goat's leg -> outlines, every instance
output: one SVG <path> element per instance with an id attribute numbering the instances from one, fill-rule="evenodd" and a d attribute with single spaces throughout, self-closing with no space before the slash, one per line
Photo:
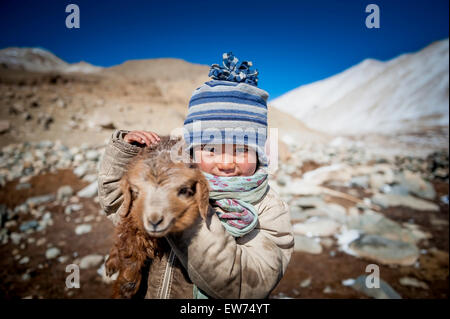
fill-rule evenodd
<path id="1" fill-rule="evenodd" d="M 107 272 L 112 273 L 119 269 L 119 274 L 113 288 L 113 298 L 132 298 L 139 290 L 142 278 L 142 272 L 148 259 L 154 259 L 157 245 L 157 240 L 149 237 L 146 233 L 140 230 L 133 221 L 127 221 L 120 224 L 117 229 L 115 246 L 111 249 L 110 256 L 106 262 Z"/>
<path id="2" fill-rule="evenodd" d="M 146 248 L 152 246 L 152 241 L 147 238 L 143 232 L 138 231 L 132 231 L 128 228 L 129 231 L 124 231 L 119 238 L 121 239 L 119 243 L 121 246 L 117 247 L 116 251 L 118 258 L 111 260 L 111 264 L 114 265 L 116 261 L 120 269 L 118 278 L 117 278 L 113 292 L 113 298 L 132 298 L 139 290 L 142 278 L 142 271 L 148 258 L 154 257 L 149 255 L 150 249 Z"/>
<path id="3" fill-rule="evenodd" d="M 131 279 L 124 276 L 123 272 L 127 270 L 122 270 L 114 284 L 112 298 L 117 299 L 131 299 L 137 292 L 139 288 L 140 284 L 140 276 L 136 276 L 139 278 Z"/>
<path id="4" fill-rule="evenodd" d="M 123 280 L 124 281 L 122 273 L 122 271 L 120 271 L 118 276 L 116 280 L 114 281 L 113 288 L 112 298 L 116 299 L 120 299 L 123 298 L 120 291 Z"/>
<path id="5" fill-rule="evenodd" d="M 112 298 L 117 299 L 131 299 L 137 292 L 139 288 L 140 283 L 140 279 L 136 278 L 135 280 L 131 280 L 126 278 L 123 273 L 126 270 L 122 270 L 119 274 L 119 275 L 114 284 Z"/>
<path id="6" fill-rule="evenodd" d="M 114 245 L 111 249 L 109 255 L 109 256 L 105 263 L 105 269 L 106 275 L 110 277 L 120 269 L 120 260 L 117 245 Z"/>
<path id="7" fill-rule="evenodd" d="M 119 273 L 119 275 L 114 285 L 113 292 L 113 298 L 132 298 L 138 291 L 140 287 L 142 276 L 141 272 L 143 267 L 146 261 L 139 258 L 127 258 Z"/>

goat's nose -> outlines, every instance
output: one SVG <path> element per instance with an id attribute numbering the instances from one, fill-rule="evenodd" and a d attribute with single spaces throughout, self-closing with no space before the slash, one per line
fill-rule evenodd
<path id="1" fill-rule="evenodd" d="M 163 222 L 164 217 L 158 214 L 152 214 L 149 218 L 148 220 L 151 225 L 156 229 L 157 226 Z"/>

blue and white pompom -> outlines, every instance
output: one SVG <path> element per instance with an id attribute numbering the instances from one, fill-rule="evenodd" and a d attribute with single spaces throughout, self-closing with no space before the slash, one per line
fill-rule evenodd
<path id="1" fill-rule="evenodd" d="M 257 79 L 258 73 L 257 69 L 253 71 L 249 69 L 252 65 L 252 62 L 248 61 L 243 61 L 238 67 L 237 64 L 239 60 L 234 56 L 232 52 L 228 52 L 223 54 L 223 67 L 216 64 L 211 65 L 209 76 L 216 80 L 223 80 L 235 82 L 243 82 L 252 85 L 257 86 L 258 78 Z"/>

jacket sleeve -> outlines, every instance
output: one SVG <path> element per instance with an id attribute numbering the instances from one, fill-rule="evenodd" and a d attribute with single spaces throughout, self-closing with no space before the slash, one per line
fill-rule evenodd
<path id="1" fill-rule="evenodd" d="M 202 221 L 196 228 L 177 235 L 169 235 L 167 238 L 172 248 L 186 269 L 192 281 L 210 297 L 231 299 L 240 298 L 267 298 L 283 276 L 293 251 L 294 241 L 288 206 L 278 196 L 274 191 L 270 190 L 259 207 L 259 222 L 256 228 L 248 234 L 240 238 L 234 238 L 226 231 L 211 206 L 206 221 Z"/>
<path id="2" fill-rule="evenodd" d="M 128 143 L 123 140 L 123 136 L 130 131 L 124 130 L 116 130 L 112 135 L 110 140 L 106 148 L 99 166 L 98 177 L 98 190 L 99 202 L 101 207 L 109 218 L 116 224 L 118 220 L 116 213 L 120 208 L 123 201 L 123 195 L 119 186 L 120 181 L 128 164 L 139 152 L 141 147 L 135 146 Z"/>

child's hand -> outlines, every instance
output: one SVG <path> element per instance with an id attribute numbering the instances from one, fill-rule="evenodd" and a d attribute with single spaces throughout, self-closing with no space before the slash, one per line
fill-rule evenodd
<path id="1" fill-rule="evenodd" d="M 157 144 L 160 140 L 160 138 L 156 133 L 148 131 L 144 131 L 136 130 L 137 131 L 132 131 L 128 133 L 124 136 L 124 140 L 128 143 L 132 144 L 134 142 L 140 144 L 146 144 L 144 145 L 149 146 L 152 144 Z"/>

